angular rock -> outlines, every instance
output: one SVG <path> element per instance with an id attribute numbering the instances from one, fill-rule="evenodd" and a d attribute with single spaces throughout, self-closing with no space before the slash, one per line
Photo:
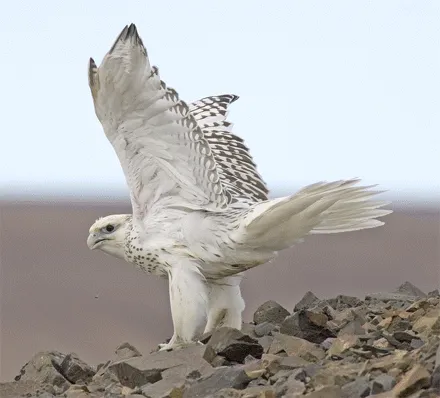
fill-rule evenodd
<path id="1" fill-rule="evenodd" d="M 349 335 L 362 335 L 366 333 L 365 329 L 363 328 L 363 324 L 362 320 L 358 317 L 355 317 L 355 319 L 349 322 L 342 328 L 340 330 L 338 333 L 338 336 Z"/>
<path id="2" fill-rule="evenodd" d="M 61 369 L 61 364 L 66 356 L 66 355 L 56 351 L 43 351 L 45 352 L 40 352 L 34 355 L 31 360 L 22 367 L 19 375 L 15 377 L 16 382 L 19 380 L 24 381 L 29 380 L 40 384 L 41 385 L 47 384 L 52 386 L 56 394 L 62 393 L 68 389 L 71 383 L 60 373 Z"/>
<path id="3" fill-rule="evenodd" d="M 268 371 L 271 376 L 281 371 L 288 370 L 288 371 L 296 369 L 301 369 L 310 364 L 311 363 L 307 361 L 298 356 L 281 357 L 271 354 L 264 354 L 262 358 L 262 366 Z"/>
<path id="4" fill-rule="evenodd" d="M 410 369 L 395 386 L 392 391 L 399 397 L 408 396 L 413 393 L 416 392 L 422 388 L 429 387 L 430 385 L 430 375 L 428 371 L 424 367 L 418 364 Z"/>
<path id="5" fill-rule="evenodd" d="M 254 323 L 258 325 L 259 324 L 264 322 L 268 322 L 273 324 L 278 325 L 282 323 L 286 317 L 290 315 L 289 311 L 276 302 L 274 301 L 268 301 L 259 306 L 254 314 L 253 319 Z"/>
<path id="6" fill-rule="evenodd" d="M 153 384 L 149 384 L 145 385 L 141 388 L 142 396 L 149 398 L 161 398 L 182 397 L 185 383 L 185 379 L 169 377 L 161 380 Z"/>
<path id="7" fill-rule="evenodd" d="M 118 359 L 118 360 L 129 359 L 129 358 L 142 356 L 142 355 L 134 346 L 127 342 L 124 342 L 116 348 L 115 353 Z"/>
<path id="8" fill-rule="evenodd" d="M 387 292 L 382 293 L 378 292 L 379 293 L 373 293 L 366 295 L 365 300 L 373 300 L 381 301 L 386 303 L 390 301 L 412 302 L 413 302 L 418 298 L 414 296 L 406 294 L 398 293 L 385 293 Z"/>
<path id="9" fill-rule="evenodd" d="M 425 333 L 425 334 L 440 333 L 440 308 L 433 308 L 428 310 L 425 315 L 420 317 L 414 324 L 412 327 L 413 331 L 414 331 L 420 334 Z"/>
<path id="10" fill-rule="evenodd" d="M 371 394 L 377 394 L 383 392 L 390 391 L 396 384 L 396 379 L 390 375 L 384 373 L 376 377 L 371 383 Z"/>
<path id="11" fill-rule="evenodd" d="M 369 380 L 365 377 L 359 377 L 353 381 L 346 384 L 342 386 L 342 392 L 341 396 L 344 398 L 364 398 L 370 395 L 371 390 Z"/>
<path id="12" fill-rule="evenodd" d="M 413 349 L 417 349 L 423 346 L 426 343 L 422 340 L 417 338 L 416 339 L 412 339 L 410 343 L 410 347 Z"/>
<path id="13" fill-rule="evenodd" d="M 320 300 L 310 291 L 306 292 L 302 299 L 296 304 L 294 308 L 294 312 L 299 311 L 305 309 L 309 309 L 316 305 Z"/>
<path id="14" fill-rule="evenodd" d="M 266 353 L 267 353 L 273 341 L 273 336 L 264 336 L 258 339 L 258 343 L 263 347 L 263 352 Z"/>
<path id="15" fill-rule="evenodd" d="M 280 329 L 280 333 L 297 337 L 308 340 L 308 341 L 319 344 L 329 337 L 336 337 L 334 333 L 327 328 L 326 324 L 328 320 L 327 316 L 323 313 L 308 311 L 310 310 L 301 310 L 287 317 L 281 325 Z"/>
<path id="16" fill-rule="evenodd" d="M 274 339 L 270 348 L 269 349 L 269 354 L 278 354 L 281 352 L 285 352 L 289 356 L 297 356 L 302 358 L 310 362 L 315 362 L 325 357 L 325 351 L 317 345 L 310 342 L 304 339 L 299 338 L 294 336 L 285 335 L 281 333 L 274 333 Z"/>
<path id="17" fill-rule="evenodd" d="M 275 389 L 271 386 L 260 386 L 258 387 L 249 387 L 241 391 L 239 397 L 242 398 L 275 398 L 276 396 Z M 230 396 L 227 397 L 230 398 Z"/>
<path id="18" fill-rule="evenodd" d="M 417 338 L 417 335 L 413 332 L 407 330 L 405 331 L 397 331 L 393 333 L 393 337 L 397 340 L 401 342 L 411 342 L 412 340 Z"/>
<path id="19" fill-rule="evenodd" d="M 209 396 L 210 394 L 214 394 L 225 388 L 243 389 L 248 385 L 251 380 L 246 374 L 246 372 L 239 366 L 235 366 L 233 367 L 217 368 L 213 373 L 208 376 L 204 377 L 188 387 L 183 394 L 183 398 L 200 398 Z"/>
<path id="20" fill-rule="evenodd" d="M 320 347 L 324 349 L 324 350 L 328 350 L 332 345 L 336 338 L 326 338 L 320 345 Z"/>
<path id="21" fill-rule="evenodd" d="M 254 332 L 257 337 L 261 337 L 269 335 L 271 332 L 277 328 L 277 326 L 272 323 L 268 322 L 262 322 L 264 323 L 257 324 L 255 327 Z"/>
<path id="22" fill-rule="evenodd" d="M 363 302 L 358 298 L 353 296 L 339 295 L 335 298 L 327 300 L 332 307 L 337 311 L 341 311 L 345 309 L 356 307 L 357 307 L 363 304 Z"/>
<path id="23" fill-rule="evenodd" d="M 60 366 L 60 370 L 62 375 L 71 383 L 75 384 L 82 383 L 89 383 L 92 379 L 95 373 L 94 369 L 86 363 L 79 358 L 76 354 L 72 353 L 66 355 Z"/>
<path id="24" fill-rule="evenodd" d="M 285 380 L 279 380 L 274 386 L 276 389 L 276 396 L 291 397 L 297 395 L 302 395 L 306 388 L 304 383 L 300 380 L 298 378 L 296 374 L 292 374 Z"/>
<path id="25" fill-rule="evenodd" d="M 141 387 L 148 383 L 155 383 L 165 378 L 163 372 L 170 370 L 166 377 L 179 377 L 184 379 L 193 372 L 196 371 L 201 375 L 213 372 L 212 366 L 202 358 L 206 347 L 199 345 L 196 345 L 174 351 L 168 352 L 164 351 L 156 352 L 146 357 L 136 357 L 114 363 L 109 366 L 107 372 L 112 372 L 122 386 L 126 386 L 132 388 Z"/>
<path id="26" fill-rule="evenodd" d="M 425 293 L 415 286 L 409 282 L 408 281 L 399 286 L 395 292 L 421 298 L 428 296 Z"/>
<path id="27" fill-rule="evenodd" d="M 342 396 L 341 386 L 331 385 L 325 385 L 327 386 L 323 386 L 319 387 L 314 391 L 304 395 L 304 398 L 341 398 Z"/>
<path id="28" fill-rule="evenodd" d="M 40 388 L 40 383 L 36 381 L 32 380 L 20 380 L 20 381 L 0 383 L 0 397 L 5 398 L 14 398 L 22 396 L 26 396 L 35 392 Z"/>
<path id="29" fill-rule="evenodd" d="M 355 347 L 359 344 L 359 340 L 357 336 L 353 335 L 342 335 L 334 340 L 330 348 L 327 353 L 330 357 L 339 357 L 351 348 Z"/>
<path id="30" fill-rule="evenodd" d="M 236 362 L 243 363 L 246 356 L 251 355 L 255 358 L 260 358 L 263 353 L 263 347 L 258 342 L 258 341 L 236 329 L 225 327 L 221 327 L 214 332 L 206 347 L 204 357 L 209 363 L 217 355 L 224 357 L 228 360 Z"/>

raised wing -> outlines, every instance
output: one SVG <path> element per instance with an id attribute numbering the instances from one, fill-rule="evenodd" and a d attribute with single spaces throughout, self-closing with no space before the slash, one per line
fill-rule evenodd
<path id="1" fill-rule="evenodd" d="M 228 107 L 231 103 L 239 98 L 235 95 L 218 95 L 204 98 L 189 105 L 189 109 L 203 131 L 205 138 L 208 142 L 218 166 L 218 170 L 223 186 L 232 194 L 232 201 L 243 199 L 249 200 L 255 202 L 268 199 L 268 190 L 266 185 L 259 173 L 247 146 L 245 145 L 243 140 L 232 132 L 232 123 L 227 121 Z"/>
<path id="2" fill-rule="evenodd" d="M 145 212 L 157 201 L 165 198 L 165 204 L 219 210 L 226 208 L 231 201 L 231 196 L 223 186 L 218 171 L 217 163 L 203 132 L 185 102 L 181 101 L 176 91 L 166 86 L 159 76 L 158 69 L 150 64 L 146 50 L 134 24 L 125 27 L 98 68 L 91 58 L 89 68 L 89 82 L 94 102 L 96 114 L 102 125 L 106 135 L 113 146 L 119 159 L 131 192 L 131 199 L 135 216 L 142 218 Z"/>

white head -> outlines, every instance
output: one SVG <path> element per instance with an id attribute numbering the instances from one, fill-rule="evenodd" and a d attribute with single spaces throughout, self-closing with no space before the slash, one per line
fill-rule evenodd
<path id="1" fill-rule="evenodd" d="M 101 218 L 95 221 L 95 223 L 90 227 L 87 242 L 88 247 L 92 250 L 99 249 L 110 255 L 123 259 L 124 259 L 124 244 L 127 227 L 131 221 L 132 215 L 121 214 L 119 215 L 112 215 Z"/>

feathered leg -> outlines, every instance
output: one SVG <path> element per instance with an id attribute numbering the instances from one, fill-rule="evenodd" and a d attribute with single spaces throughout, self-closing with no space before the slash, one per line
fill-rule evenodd
<path id="1" fill-rule="evenodd" d="M 236 276 L 220 279 L 209 285 L 208 298 L 208 318 L 204 333 L 212 332 L 218 325 L 241 329 L 242 324 L 242 311 L 244 310 L 245 304 L 241 295 L 240 284 L 243 275 L 236 275 Z"/>
<path id="2" fill-rule="evenodd" d="M 195 342 L 198 332 L 206 319 L 207 305 L 208 301 L 207 294 L 207 288 L 205 280 L 195 264 L 188 262 L 174 266 L 169 270 L 169 284 L 170 304 L 174 329 L 173 336 L 169 343 L 160 345 L 160 350 L 166 350 L 190 344 Z"/>

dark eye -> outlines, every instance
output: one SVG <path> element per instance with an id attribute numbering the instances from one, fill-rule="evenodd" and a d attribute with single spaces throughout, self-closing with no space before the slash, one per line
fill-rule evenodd
<path id="1" fill-rule="evenodd" d="M 108 232 L 112 232 L 114 230 L 114 226 L 110 224 L 108 224 L 105 228 L 106 231 Z"/>

